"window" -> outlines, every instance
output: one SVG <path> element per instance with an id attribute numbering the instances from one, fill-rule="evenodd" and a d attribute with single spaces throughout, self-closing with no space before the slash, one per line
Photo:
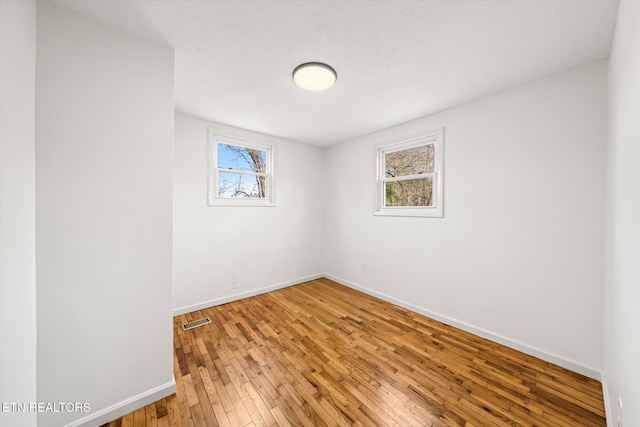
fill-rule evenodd
<path id="1" fill-rule="evenodd" d="M 209 139 L 209 205 L 258 206 L 274 206 L 273 175 L 273 145 L 261 143 L 219 134 L 214 131 L 210 130 Z"/>
<path id="2" fill-rule="evenodd" d="M 443 217 L 443 180 L 442 171 L 443 149 L 443 127 L 425 134 L 397 142 L 377 147 L 377 203 L 375 215 L 398 216 Z"/>

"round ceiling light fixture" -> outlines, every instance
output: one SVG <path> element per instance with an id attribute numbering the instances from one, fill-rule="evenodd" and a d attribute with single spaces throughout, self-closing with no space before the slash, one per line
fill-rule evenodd
<path id="1" fill-rule="evenodd" d="M 293 71 L 293 79 L 298 86 L 304 89 L 312 91 L 320 91 L 330 88 L 337 81 L 337 74 L 335 70 L 327 64 L 316 62 L 309 62 L 297 66 Z"/>

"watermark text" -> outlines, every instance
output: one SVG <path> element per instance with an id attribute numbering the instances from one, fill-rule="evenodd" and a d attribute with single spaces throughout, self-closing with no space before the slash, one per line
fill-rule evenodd
<path id="1" fill-rule="evenodd" d="M 86 413 L 91 411 L 91 407 L 89 403 L 85 402 L 5 402 L 1 402 L 1 412 L 4 413 L 67 413 Z"/>

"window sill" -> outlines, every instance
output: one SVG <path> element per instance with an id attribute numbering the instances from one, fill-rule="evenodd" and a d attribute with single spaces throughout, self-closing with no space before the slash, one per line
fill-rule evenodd
<path id="1" fill-rule="evenodd" d="M 443 213 L 441 208 L 415 208 L 408 207 L 404 208 L 381 208 L 373 212 L 373 216 L 383 216 L 406 217 L 424 217 L 439 218 L 443 217 Z"/>
<path id="2" fill-rule="evenodd" d="M 215 199 L 208 202 L 208 206 L 213 207 L 217 206 L 240 207 L 275 207 L 276 205 L 274 201 L 270 200 L 264 200 L 258 199 L 254 200 L 250 199 Z"/>

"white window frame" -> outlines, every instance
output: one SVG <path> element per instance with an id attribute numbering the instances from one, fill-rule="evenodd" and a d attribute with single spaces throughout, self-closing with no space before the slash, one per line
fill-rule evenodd
<path id="1" fill-rule="evenodd" d="M 444 198 L 443 193 L 444 188 L 443 171 L 444 128 L 442 127 L 414 136 L 401 139 L 397 141 L 376 146 L 376 203 L 374 215 L 383 216 L 418 217 L 443 217 L 444 212 L 443 205 Z M 433 143 L 435 150 L 435 157 L 434 172 L 415 175 L 410 175 L 399 178 L 387 178 L 385 171 L 385 154 L 405 150 Z M 385 206 L 385 182 L 420 178 L 424 178 L 429 176 L 433 176 L 433 196 L 432 200 L 433 206 Z"/>
<path id="2" fill-rule="evenodd" d="M 208 171 L 208 206 L 260 206 L 271 207 L 276 206 L 275 201 L 275 189 L 274 169 L 275 143 L 261 142 L 246 138 L 242 136 L 232 135 L 226 132 L 220 132 L 213 129 L 209 129 L 208 134 L 208 156 L 209 160 Z M 267 186 L 267 193 L 265 198 L 251 198 L 247 197 L 243 198 L 218 197 L 218 172 L 226 172 L 239 173 L 245 175 L 262 175 L 258 173 L 247 171 L 228 170 L 218 167 L 218 142 L 222 143 L 266 151 L 266 171 L 263 176 L 266 176 Z"/>

